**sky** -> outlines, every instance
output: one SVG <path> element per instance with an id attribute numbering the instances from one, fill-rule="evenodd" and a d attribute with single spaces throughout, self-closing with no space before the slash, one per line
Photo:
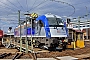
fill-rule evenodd
<path id="1" fill-rule="evenodd" d="M 81 20 L 89 20 L 90 18 L 90 14 L 89 16 L 90 12 L 90 0 L 0 0 L 0 28 L 4 30 L 5 31 L 7 31 L 9 27 L 13 27 L 13 30 L 17 25 L 18 27 L 18 10 L 20 10 L 20 15 L 22 16 L 20 16 L 22 20 L 24 20 L 26 16 L 23 14 L 28 13 L 37 13 L 38 15 L 42 15 L 48 13 L 50 13 L 58 15 L 62 17 L 66 17 L 64 16 L 72 18 L 77 18 L 78 20 L 78 17 L 85 17 L 80 19 Z M 84 16 L 87 14 L 88 14 L 88 16 Z"/>

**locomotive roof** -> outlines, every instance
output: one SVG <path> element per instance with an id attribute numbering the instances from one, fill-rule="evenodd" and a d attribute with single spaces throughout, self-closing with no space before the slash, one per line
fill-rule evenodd
<path id="1" fill-rule="evenodd" d="M 53 14 L 49 13 L 44 15 L 47 17 L 51 17 L 62 18 L 60 16 Z"/>

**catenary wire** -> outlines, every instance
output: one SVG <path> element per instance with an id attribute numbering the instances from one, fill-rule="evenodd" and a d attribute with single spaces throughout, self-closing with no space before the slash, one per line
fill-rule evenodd
<path id="1" fill-rule="evenodd" d="M 73 15 L 75 12 L 75 7 L 72 5 L 66 2 L 61 1 L 51 0 L 50 1 L 58 2 L 59 4 L 59 2 L 65 4 L 69 5 L 70 6 L 74 9 L 73 13 L 68 16 L 68 17 Z"/>
<path id="2" fill-rule="evenodd" d="M 17 1 L 18 3 L 23 10 L 26 10 L 24 8 L 18 0 Z"/>
<path id="3" fill-rule="evenodd" d="M 30 11 L 35 9 L 41 5 L 42 4 L 48 1 L 43 0 L 45 1 L 43 1 L 36 6 L 29 10 Z"/>
<path id="4" fill-rule="evenodd" d="M 8 6 L 7 8 L 10 8 L 12 11 L 15 10 L 15 9 L 12 8 L 12 7 L 5 3 L 4 2 L 0 1 L 2 4 L 7 5 L 5 7 Z M 17 10 L 17 9 L 16 10 Z"/>
<path id="5" fill-rule="evenodd" d="M 5 8 L 5 11 L 1 11 L 0 13 L 3 14 L 5 15 L 3 16 L 6 16 L 12 14 L 12 16 L 15 12 L 16 15 L 16 13 L 17 12 L 13 11 L 14 10 L 9 7 L 0 5 L 1 8 L 0 9 L 3 8 Z M 8 10 L 7 11 L 7 9 L 8 9 Z M 4 13 L 5 12 L 7 13 Z"/>
<path id="6" fill-rule="evenodd" d="M 33 8 L 37 0 L 35 0 L 33 4 L 32 5 L 30 10 Z"/>
<path id="7" fill-rule="evenodd" d="M 1 4 L 0 7 L 4 7 L 6 10 L 5 12 L 10 12 L 11 13 L 11 10 L 13 12 L 16 10 L 6 6 L 2 6 Z M 7 9 L 9 9 L 8 11 Z M 7 9 L 6 9 L 7 8 Z M 9 11 L 10 10 L 10 11 Z"/>
<path id="8" fill-rule="evenodd" d="M 14 6 L 19 10 L 19 9 L 15 4 L 8 0 L 7 1 Z"/>
<path id="9" fill-rule="evenodd" d="M 26 4 L 27 10 L 28 12 L 28 5 L 27 0 L 26 0 Z"/>

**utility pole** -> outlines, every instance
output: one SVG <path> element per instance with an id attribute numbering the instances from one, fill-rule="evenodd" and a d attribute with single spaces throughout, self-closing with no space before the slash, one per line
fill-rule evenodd
<path id="1" fill-rule="evenodd" d="M 31 20 L 31 50 L 33 54 L 33 44 L 32 33 L 32 17 Z"/>
<path id="2" fill-rule="evenodd" d="M 78 26 L 79 31 L 80 29 L 80 17 L 78 17 L 78 24 L 79 22 Z"/>
<path id="3" fill-rule="evenodd" d="M 26 17 L 26 42 L 25 40 L 26 44 L 26 53 L 28 53 L 28 44 L 27 33 L 27 21 L 28 17 Z"/>
<path id="4" fill-rule="evenodd" d="M 78 27 L 79 31 L 81 31 L 80 26 L 80 18 L 82 17 L 78 17 Z M 79 42 L 81 37 L 79 36 L 82 34 L 79 33 L 77 37 L 77 38 Z M 79 44 L 79 46 L 80 46 L 80 45 Z"/>
<path id="5" fill-rule="evenodd" d="M 86 32 L 87 34 L 86 39 L 88 39 L 88 29 L 87 27 Z M 87 7 L 85 5 L 86 9 L 86 15 L 88 15 Z M 88 21 L 88 16 L 87 18 L 87 23 Z"/>
<path id="6" fill-rule="evenodd" d="M 19 13 L 18 18 L 19 23 L 18 26 L 20 26 L 20 53 L 22 50 L 22 42 L 21 31 L 21 27 L 20 16 L 20 10 L 18 10 L 18 15 Z"/>

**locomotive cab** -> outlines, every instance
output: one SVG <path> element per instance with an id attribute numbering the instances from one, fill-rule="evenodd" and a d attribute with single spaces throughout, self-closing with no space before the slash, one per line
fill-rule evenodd
<path id="1" fill-rule="evenodd" d="M 53 50 L 53 49 L 56 50 L 56 49 L 62 49 L 63 47 L 62 47 L 63 42 L 61 41 L 64 40 L 66 36 L 67 37 L 66 31 L 64 26 L 64 24 L 62 20 L 62 18 L 56 15 L 53 15 L 53 14 L 46 14 L 45 16 L 47 17 L 44 20 L 42 20 L 42 17 L 39 17 L 38 20 L 40 20 L 38 22 L 42 22 L 38 24 L 41 24 L 41 26 L 39 25 L 40 28 L 39 28 L 39 36 L 44 36 L 42 37 L 42 40 L 38 40 L 40 43 L 44 43 L 44 45 L 43 46 L 46 46 L 48 50 L 49 49 L 49 50 Z M 45 31 L 47 27 L 48 28 L 48 31 L 50 35 L 49 36 L 47 36 L 47 31 Z M 46 35 L 46 38 L 45 38 L 45 35 Z M 43 41 L 44 39 L 45 41 Z M 64 38 L 64 39 L 61 38 Z M 44 18 L 44 17 L 43 17 Z M 45 20 L 46 20 L 46 21 Z M 47 21 L 48 21 L 48 22 Z M 47 23 L 46 23 L 47 22 Z M 50 30 L 50 31 L 49 31 Z"/>

